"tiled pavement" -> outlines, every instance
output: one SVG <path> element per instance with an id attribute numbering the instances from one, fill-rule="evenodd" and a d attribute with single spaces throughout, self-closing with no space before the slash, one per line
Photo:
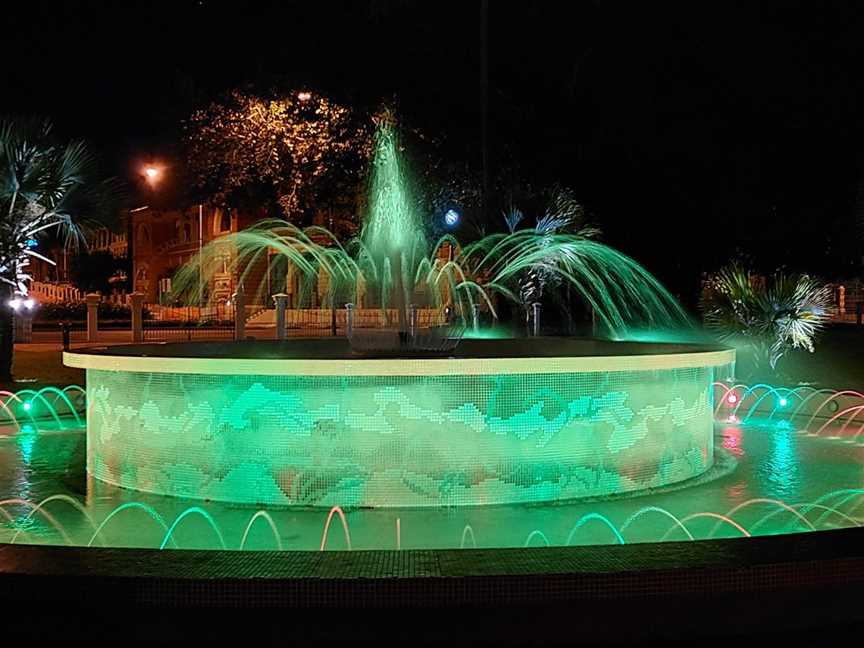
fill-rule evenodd
<path id="1" fill-rule="evenodd" d="M 139 603 L 170 606 L 200 605 L 319 607 L 383 606 L 388 607 L 510 604 L 515 605 L 695 595 L 751 594 L 830 587 L 857 587 L 864 584 L 864 529 L 845 530 L 747 539 L 613 546 L 487 550 L 310 552 L 169 551 L 0 545 L 0 598 L 81 602 L 122 598 Z"/>

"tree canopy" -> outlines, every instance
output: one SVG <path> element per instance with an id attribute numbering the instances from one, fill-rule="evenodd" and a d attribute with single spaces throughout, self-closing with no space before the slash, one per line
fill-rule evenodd
<path id="1" fill-rule="evenodd" d="M 223 102 L 215 102 L 194 113 L 187 123 L 188 161 L 196 186 L 215 202 L 237 206 L 245 204 L 268 207 L 271 212 L 295 221 L 320 196 L 332 192 L 334 185 L 358 182 L 370 151 L 369 126 L 354 117 L 352 111 L 317 93 L 296 92 L 269 99 L 234 90 Z"/>

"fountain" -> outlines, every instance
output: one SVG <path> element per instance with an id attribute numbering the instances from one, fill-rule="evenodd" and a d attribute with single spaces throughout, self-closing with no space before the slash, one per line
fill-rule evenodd
<path id="1" fill-rule="evenodd" d="M 341 309 L 347 302 L 366 311 L 398 340 L 392 350 L 403 352 L 412 348 L 408 340 L 411 304 L 427 312 L 425 326 L 451 327 L 457 332 L 472 327 L 478 305 L 495 317 L 498 300 L 516 303 L 529 310 L 534 306 L 520 297 L 520 282 L 528 272 L 545 277 L 549 283 L 563 284 L 575 293 L 590 310 L 605 338 L 630 341 L 646 329 L 654 332 L 673 331 L 693 338 L 694 329 L 685 311 L 651 274 L 631 258 L 593 239 L 594 229 L 585 227 L 569 233 L 547 225 L 566 220 L 574 204 L 555 201 L 538 221 L 547 227 L 523 228 L 490 235 L 464 245 L 448 233 L 432 244 L 428 240 L 409 176 L 400 157 L 397 131 L 390 115 L 379 120 L 367 194 L 368 209 L 360 235 L 343 245 L 334 234 L 321 227 L 300 228 L 282 220 L 267 220 L 204 247 L 202 258 L 182 268 L 172 282 L 177 294 L 199 304 L 208 277 L 225 272 L 223 248 L 230 247 L 235 251 L 229 271 L 246 285 L 265 263 L 272 273 L 297 277 L 300 302 L 325 284 L 323 299 L 329 307 Z M 369 328 L 355 311 L 355 333 Z M 257 284 L 257 302 L 263 302 L 264 283 Z"/>
<path id="2" fill-rule="evenodd" d="M 734 363 L 734 351 L 705 345 L 670 345 L 570 339 L 460 340 L 464 329 L 478 319 L 478 305 L 494 314 L 497 300 L 517 300 L 517 283 L 529 271 L 573 287 L 609 334 L 623 340 L 635 327 L 688 327 L 687 317 L 672 297 L 635 261 L 591 239 L 588 232 L 558 233 L 549 226 L 492 235 L 463 246 L 449 234 L 430 247 L 398 149 L 397 132 L 391 118 L 380 120 L 370 178 L 368 217 L 359 237 L 343 246 L 330 232 L 316 226 L 302 230 L 286 222 L 268 221 L 206 246 L 202 266 L 210 269 L 226 244 L 237 248 L 233 270 L 242 281 L 266 258 L 274 269 L 292 267 L 307 287 L 325 275 L 331 306 L 339 296 L 379 313 L 380 326 L 369 328 L 354 320 L 346 338 L 287 342 L 255 341 L 131 346 L 64 354 L 66 364 L 88 370 L 87 472 L 100 481 L 149 493 L 251 504 L 361 507 L 448 506 L 557 501 L 657 488 L 696 477 L 713 465 L 712 382 Z M 197 260 L 179 273 L 176 284 L 196 301 L 202 288 Z M 419 321 L 418 306 L 441 316 Z"/>
<path id="3" fill-rule="evenodd" d="M 60 427 L 51 415 L 31 422 L 23 414 L 0 448 L 0 464 L 7 469 L 0 475 L 0 533 L 1 542 L 74 545 L 91 547 L 126 546 L 165 549 L 295 550 L 526 547 L 689 541 L 823 531 L 863 524 L 864 492 L 857 480 L 864 449 L 864 394 L 856 391 L 747 385 L 718 381 L 711 385 L 718 433 L 713 451 L 718 459 L 707 475 L 682 484 L 656 488 L 639 498 L 626 497 L 579 499 L 545 505 L 521 506 L 361 508 L 339 503 L 317 508 L 266 505 L 239 507 L 233 502 L 200 502 L 200 493 L 166 497 L 111 486 L 100 481 L 90 482 L 86 499 L 81 500 L 65 482 L 67 473 L 83 470 L 83 439 L 72 415 L 66 412 Z M 824 471 L 826 460 L 834 468 Z"/>
<path id="4" fill-rule="evenodd" d="M 564 633 L 608 632 L 592 615 L 609 608 L 632 627 L 665 627 L 658 619 L 673 609 L 676 633 L 692 642 L 696 630 L 716 627 L 716 601 L 734 601 L 736 633 L 748 614 L 751 628 L 768 629 L 766 609 L 788 625 L 821 614 L 832 624 L 854 605 L 861 580 L 860 527 L 864 520 L 864 394 L 855 391 L 737 384 L 728 377 L 735 352 L 709 345 L 637 343 L 646 328 L 673 328 L 687 322 L 674 300 L 634 261 L 580 233 L 516 229 L 461 246 L 452 236 L 430 246 L 419 225 L 391 135 L 384 129 L 372 178 L 370 214 L 360 237 L 343 246 L 327 231 L 271 221 L 232 236 L 240 277 L 264 255 L 290 263 L 308 289 L 324 275 L 331 307 L 346 300 L 353 322 L 344 338 L 123 346 L 66 352 L 65 363 L 87 370 L 86 423 L 80 388 L 30 390 L 0 395 L 0 577 L 12 610 L 47 600 L 108 608 L 119 601 L 165 605 L 281 605 L 304 608 L 361 606 L 365 622 L 373 606 L 470 606 L 474 628 L 478 606 L 504 604 L 531 611 L 530 637 L 560 618 Z M 481 312 L 492 317 L 506 299 L 533 310 L 521 287 L 539 275 L 571 288 L 588 305 L 609 340 L 563 338 L 475 339 Z M 495 613 L 490 636 L 513 634 Z M 790 601 L 803 600 L 806 614 L 788 616 Z M 389 610 L 376 629 L 407 617 Z M 409 632 L 429 624 L 426 610 Z M 356 623 L 342 624 L 355 640 Z"/>

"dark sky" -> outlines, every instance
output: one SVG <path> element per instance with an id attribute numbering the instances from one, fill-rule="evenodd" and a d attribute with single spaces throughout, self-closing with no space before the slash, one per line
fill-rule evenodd
<path id="1" fill-rule="evenodd" d="M 782 266 L 833 275 L 858 273 L 862 254 L 855 213 L 864 211 L 864 15 L 858 2 L 616 2 L 612 0 L 543 2 L 488 1 L 488 109 L 490 174 L 507 182 L 545 186 L 557 182 L 573 187 L 595 216 L 608 241 L 637 257 L 687 300 L 702 271 L 714 269 L 738 250 L 766 269 Z M 176 154 L 181 120 L 195 108 L 233 87 L 311 87 L 365 110 L 395 96 L 406 121 L 444 140 L 447 154 L 477 166 L 481 157 L 481 1 L 353 0 L 213 2 L 209 0 L 113 2 L 54 0 L 4 6 L 4 65 L 0 73 L 4 112 L 51 115 L 63 135 L 88 138 L 102 156 L 107 170 L 123 177 L 140 158 Z M 499 189 L 490 201 L 495 219 L 503 201 Z"/>

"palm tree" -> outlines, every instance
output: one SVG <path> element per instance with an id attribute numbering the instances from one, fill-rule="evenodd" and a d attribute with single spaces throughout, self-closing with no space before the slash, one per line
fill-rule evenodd
<path id="1" fill-rule="evenodd" d="M 83 142 L 58 143 L 53 136 L 51 123 L 47 120 L 19 119 L 0 120 L 0 382 L 12 379 L 14 312 L 9 302 L 17 294 L 27 294 L 27 267 L 31 258 L 39 258 L 49 263 L 54 262 L 35 251 L 39 239 L 49 234 L 61 237 L 65 245 L 74 246 L 85 241 L 84 233 L 89 225 L 105 225 L 117 212 L 110 207 L 117 195 L 115 180 L 94 181 L 96 174 L 94 159 Z"/>
<path id="2" fill-rule="evenodd" d="M 751 351 L 756 369 L 768 365 L 773 371 L 782 356 L 792 349 L 801 348 L 813 352 L 815 339 L 830 319 L 829 309 L 832 297 L 830 287 L 807 275 L 795 275 L 777 274 L 765 280 L 754 275 L 737 264 L 731 264 L 708 278 L 703 291 L 701 305 L 706 326 L 723 342 L 746 346 Z"/>
<path id="3" fill-rule="evenodd" d="M 600 233 L 598 229 L 587 225 L 585 211 L 568 188 L 555 187 L 552 191 L 550 202 L 543 216 L 537 219 L 534 229 L 537 243 L 536 247 L 541 252 L 545 250 L 549 254 L 540 254 L 536 260 L 520 273 L 518 280 L 518 294 L 524 314 L 526 328 L 529 322 L 532 304 L 541 301 L 545 290 L 557 288 L 562 282 L 558 269 L 562 262 L 562 255 L 566 255 L 566 250 L 556 249 L 555 242 L 556 235 L 568 233 L 575 234 L 583 238 L 594 238 Z M 525 215 L 517 208 L 513 207 L 503 215 L 509 234 L 515 235 Z"/>

